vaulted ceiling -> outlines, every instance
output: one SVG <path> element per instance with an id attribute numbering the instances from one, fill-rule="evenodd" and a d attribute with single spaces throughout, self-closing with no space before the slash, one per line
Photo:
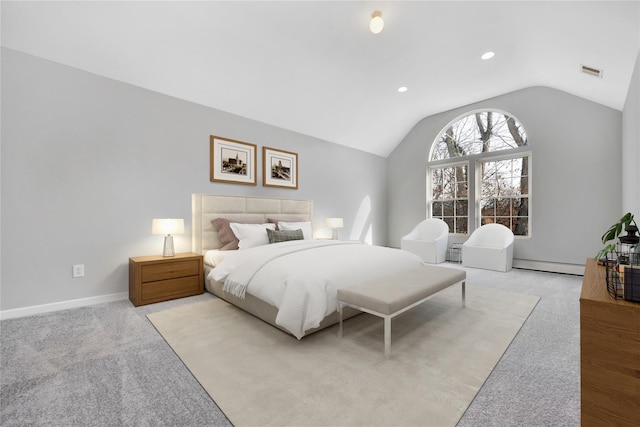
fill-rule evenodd
<path id="1" fill-rule="evenodd" d="M 623 108 L 640 43 L 640 1 L 265 1 L 57 2 L 1 1 L 1 38 L 2 46 L 159 92 L 386 157 L 419 120 L 424 117 L 522 88 L 541 85 L 555 88 L 619 110 Z M 381 34 L 372 34 L 368 27 L 372 11 L 381 10 L 385 25 Z M 601 79 L 581 72 L 581 64 L 604 70 Z M 495 51 L 495 57 L 487 61 L 480 58 L 485 51 Z M 409 89 L 402 94 L 397 89 L 403 85 Z"/>

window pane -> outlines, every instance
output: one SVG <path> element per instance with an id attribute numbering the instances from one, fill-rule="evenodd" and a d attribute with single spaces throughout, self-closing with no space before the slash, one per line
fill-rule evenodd
<path id="1" fill-rule="evenodd" d="M 443 192 L 443 186 L 442 169 L 434 169 L 431 174 L 432 194 L 432 199 L 441 199 Z"/>
<path id="2" fill-rule="evenodd" d="M 451 199 L 455 198 L 455 184 L 452 180 L 448 180 L 444 182 L 443 191 L 443 198 L 446 199 Z"/>
<path id="3" fill-rule="evenodd" d="M 518 218 L 514 218 L 514 229 L 512 230 L 515 235 L 519 235 L 524 236 L 528 235 L 528 218 L 520 217 L 516 217 Z"/>
<path id="4" fill-rule="evenodd" d="M 518 180 L 519 192 L 518 194 L 528 194 L 528 177 L 524 176 L 525 177 L 522 177 Z"/>
<path id="5" fill-rule="evenodd" d="M 443 216 L 449 216 L 453 217 L 454 215 L 454 202 L 452 201 L 445 201 L 447 202 L 443 202 Z"/>
<path id="6" fill-rule="evenodd" d="M 454 168 L 443 168 L 442 171 L 443 181 L 446 182 L 450 182 L 454 180 L 455 178 L 455 173 Z"/>
<path id="7" fill-rule="evenodd" d="M 442 207 L 442 202 L 433 202 L 432 205 L 432 216 L 435 217 L 442 217 L 443 213 L 442 212 L 443 208 Z"/>
<path id="8" fill-rule="evenodd" d="M 496 217 L 496 223 L 503 225 L 511 229 L 511 222 L 510 217 Z"/>
<path id="9" fill-rule="evenodd" d="M 511 116 L 497 111 L 482 111 L 468 114 L 460 118 L 450 126 L 442 130 L 434 142 L 430 160 L 437 160 L 460 157 L 466 155 L 505 150 L 527 145 L 527 135 L 522 125 Z"/>
<path id="10" fill-rule="evenodd" d="M 483 217 L 486 216 L 491 216 L 491 217 L 495 216 L 495 199 L 486 199 L 481 201 L 481 213 Z"/>
<path id="11" fill-rule="evenodd" d="M 497 190 L 497 196 L 506 196 L 511 195 L 511 189 L 512 187 L 511 182 L 511 178 L 504 178 L 500 177 L 502 178 L 498 178 L 497 183 L 498 181 Z"/>
<path id="12" fill-rule="evenodd" d="M 443 189 L 441 185 L 437 185 L 439 186 L 434 186 L 432 192 L 432 198 L 435 200 L 439 200 L 443 198 Z"/>
<path id="13" fill-rule="evenodd" d="M 495 215 L 498 216 L 510 216 L 511 214 L 511 199 L 509 198 L 503 198 L 501 199 L 497 199 L 495 202 Z"/>
<path id="14" fill-rule="evenodd" d="M 524 198 L 516 198 L 512 199 L 512 206 L 511 215 L 514 216 L 528 216 L 528 199 Z"/>
<path id="15" fill-rule="evenodd" d="M 512 178 L 508 181 L 510 181 L 510 188 L 509 195 L 514 196 L 519 196 L 520 194 L 520 178 Z"/>
<path id="16" fill-rule="evenodd" d="M 459 200 L 455 202 L 456 216 L 462 216 L 466 217 L 468 214 L 468 201 L 466 200 Z"/>
<path id="17" fill-rule="evenodd" d="M 498 173 L 497 164 L 496 162 L 485 162 L 483 163 L 482 172 L 482 177 L 484 181 L 487 181 L 491 179 L 496 177 Z"/>
<path id="18" fill-rule="evenodd" d="M 468 231 L 468 221 L 466 217 L 458 217 L 457 221 L 456 222 L 456 227 L 455 232 L 457 233 L 466 234 Z M 452 229 L 450 226 L 450 230 Z"/>
<path id="19" fill-rule="evenodd" d="M 492 197 L 496 195 L 495 187 L 497 187 L 490 181 L 483 181 L 483 183 L 481 191 L 481 197 L 484 198 Z"/>
<path id="20" fill-rule="evenodd" d="M 464 181 L 458 181 L 457 184 L 456 193 L 456 197 L 459 198 L 466 198 L 468 195 L 468 182 Z"/>

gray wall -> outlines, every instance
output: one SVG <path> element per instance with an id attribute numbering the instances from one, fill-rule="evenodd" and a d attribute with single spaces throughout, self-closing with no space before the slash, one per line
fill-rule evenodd
<path id="1" fill-rule="evenodd" d="M 586 258 L 594 256 L 601 246 L 600 236 L 619 216 L 621 201 L 620 181 L 621 155 L 621 112 L 554 89 L 542 87 L 531 87 L 425 118 L 416 125 L 388 158 L 389 242 L 390 246 L 399 246 L 401 237 L 426 215 L 426 162 L 431 145 L 438 134 L 450 121 L 469 111 L 484 108 L 499 109 L 513 114 L 525 126 L 533 159 L 531 209 L 531 238 L 517 238 L 514 249 L 514 259 L 572 264 L 583 264 Z M 464 241 L 463 237 L 452 240 Z"/>
<path id="2" fill-rule="evenodd" d="M 622 165 L 623 169 L 622 180 L 622 213 L 631 212 L 635 215 L 637 223 L 640 219 L 640 109 L 640 52 L 636 59 L 635 66 L 623 111 L 622 119 L 623 123 L 622 146 Z"/>
<path id="3" fill-rule="evenodd" d="M 128 257 L 162 253 L 162 237 L 150 235 L 153 217 L 180 217 L 185 218 L 186 234 L 175 237 L 176 252 L 191 251 L 191 193 L 200 193 L 305 199 L 314 200 L 314 226 L 321 229 L 327 216 L 345 217 L 345 229 L 340 231 L 340 238 L 361 238 L 368 234 L 376 244 L 386 244 L 386 159 L 342 146 L 159 94 L 3 48 L 2 53 L 2 155 L 1 164 L 2 204 L 0 309 L 4 310 L 123 292 L 128 289 Z M 211 134 L 267 146 L 299 153 L 299 190 L 266 188 L 261 185 L 261 150 L 258 155 L 258 186 L 250 186 L 209 182 L 209 138 Z M 85 264 L 86 278 L 71 279 L 72 264 Z"/>
<path id="4" fill-rule="evenodd" d="M 639 215 L 640 198 L 638 185 L 621 192 L 618 183 L 638 182 L 639 143 L 638 96 L 640 89 L 637 62 L 623 113 L 550 88 L 528 88 L 423 119 L 411 131 L 387 159 L 156 93 L 2 48 L 1 244 L 0 311 L 127 291 L 127 257 L 161 253 L 162 237 L 149 234 L 152 217 L 184 217 L 186 222 L 186 235 L 176 237 L 176 251 L 190 251 L 190 195 L 197 192 L 236 195 L 314 199 L 314 226 L 321 229 L 326 216 L 344 216 L 346 228 L 340 231 L 340 238 L 362 239 L 370 235 L 373 243 L 399 246 L 399 239 L 426 215 L 426 157 L 433 139 L 450 120 L 476 108 L 497 108 L 514 114 L 526 127 L 533 156 L 532 238 L 516 241 L 515 257 L 521 259 L 580 264 L 600 248 L 599 236 L 622 212 L 631 211 Z M 255 186 L 209 183 L 208 144 L 210 133 L 300 153 L 300 190 L 274 189 Z M 71 279 L 71 265 L 85 264 L 86 278 Z"/>

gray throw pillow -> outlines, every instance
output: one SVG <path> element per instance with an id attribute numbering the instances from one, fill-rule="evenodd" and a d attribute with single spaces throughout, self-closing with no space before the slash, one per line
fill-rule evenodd
<path id="1" fill-rule="evenodd" d="M 304 238 L 303 233 L 301 229 L 295 230 L 284 230 L 278 231 L 267 229 L 268 238 L 270 243 L 275 243 L 288 241 L 293 240 L 303 240 Z"/>

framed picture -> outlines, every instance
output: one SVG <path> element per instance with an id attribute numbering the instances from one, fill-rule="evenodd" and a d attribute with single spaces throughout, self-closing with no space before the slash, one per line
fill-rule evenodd
<path id="1" fill-rule="evenodd" d="M 297 153 L 289 152 L 268 147 L 263 147 L 263 186 L 272 187 L 278 187 L 298 189 L 298 158 Z"/>
<path id="2" fill-rule="evenodd" d="M 257 145 L 220 137 L 212 135 L 210 137 L 210 182 L 222 182 L 252 185 L 256 185 L 256 157 Z"/>

